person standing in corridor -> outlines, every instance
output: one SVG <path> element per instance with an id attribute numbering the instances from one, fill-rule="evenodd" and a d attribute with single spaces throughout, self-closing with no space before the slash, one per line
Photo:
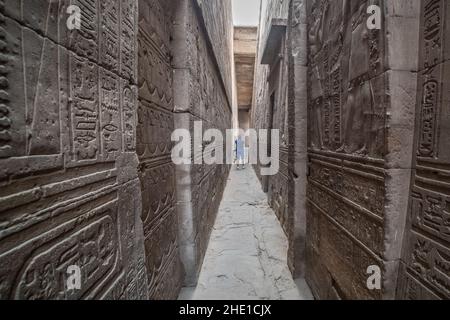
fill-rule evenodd
<path id="1" fill-rule="evenodd" d="M 242 169 L 240 168 L 245 169 L 245 140 L 240 136 L 239 135 L 235 142 L 236 155 L 237 163 L 237 169 L 239 170 Z"/>

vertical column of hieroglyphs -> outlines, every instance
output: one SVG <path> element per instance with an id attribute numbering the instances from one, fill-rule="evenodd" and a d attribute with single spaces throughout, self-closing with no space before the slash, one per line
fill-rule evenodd
<path id="1" fill-rule="evenodd" d="M 146 261 L 151 299 L 173 299 L 177 297 L 181 283 L 181 266 L 178 247 L 178 221 L 175 209 L 175 167 L 171 160 L 171 152 L 172 148 L 171 135 L 174 129 L 173 104 L 173 77 L 171 63 L 171 46 L 170 41 L 172 25 L 172 11 L 175 7 L 176 1 L 142 0 L 139 4 L 139 35 L 138 39 L 139 47 L 139 103 L 138 114 L 137 151 L 140 161 L 140 175 L 143 205 L 142 218 L 144 229 Z"/>
<path id="2" fill-rule="evenodd" d="M 450 135 L 449 120 L 450 66 L 449 62 L 450 54 L 450 2 L 442 0 L 422 0 L 421 5 L 420 42 L 420 70 L 418 78 L 418 90 L 416 124 L 415 169 L 411 194 L 407 229 L 405 235 L 405 242 L 398 297 L 406 299 L 450 299 L 450 186 L 448 177 L 450 168 L 450 155 L 448 145 Z"/>
<path id="3" fill-rule="evenodd" d="M 309 56 L 308 83 L 309 172 L 307 198 L 308 203 L 307 224 L 307 279 L 317 297 L 322 298 L 381 298 L 381 291 L 370 291 L 366 286 L 366 271 L 369 265 L 382 266 L 383 242 L 384 189 L 385 115 L 384 35 L 382 30 L 367 30 L 367 9 L 372 3 L 383 7 L 383 1 L 310 0 L 307 7 Z"/>
<path id="4" fill-rule="evenodd" d="M 140 220 L 141 203 L 135 153 L 136 63 L 136 0 L 75 0 L 71 1 L 39 0 L 1 0 L 0 5 L 1 76 L 0 101 L 0 298 L 38 299 L 147 298 L 147 292 Z M 72 30 L 67 27 L 67 7 L 72 4 L 81 8 L 81 28 Z M 81 273 L 81 289 L 67 290 L 68 266 L 80 267 Z"/>

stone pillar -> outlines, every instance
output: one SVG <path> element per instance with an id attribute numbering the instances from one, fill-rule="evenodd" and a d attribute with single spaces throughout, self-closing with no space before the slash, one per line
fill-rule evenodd
<path id="1" fill-rule="evenodd" d="M 289 136 L 291 140 L 289 151 L 289 167 L 291 182 L 289 194 L 289 208 L 290 214 L 293 218 L 293 239 L 290 239 L 289 256 L 289 262 L 294 278 L 300 277 L 304 277 L 305 272 L 306 218 L 306 195 L 307 173 L 307 63 L 307 32 L 306 9 L 306 1 L 302 0 L 292 0 L 290 6 L 288 30 L 288 49 L 289 59 L 288 92 Z"/>
<path id="2" fill-rule="evenodd" d="M 386 49 L 385 95 L 386 101 L 386 153 L 384 157 L 385 165 L 385 197 L 384 230 L 383 274 L 382 295 L 383 299 L 394 299 L 397 285 L 399 262 L 401 256 L 408 205 L 408 198 L 410 187 L 415 129 L 415 105 L 417 89 L 417 80 L 419 48 L 419 23 L 420 1 L 410 0 L 384 1 Z"/>

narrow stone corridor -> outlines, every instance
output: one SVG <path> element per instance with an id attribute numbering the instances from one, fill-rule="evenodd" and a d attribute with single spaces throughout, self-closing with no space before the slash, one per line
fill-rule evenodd
<path id="1" fill-rule="evenodd" d="M 267 203 L 267 197 L 263 192 L 260 184 L 252 168 L 248 167 L 244 170 L 232 169 L 225 192 L 212 233 L 200 275 L 197 287 L 183 289 L 178 299 L 209 300 L 245 300 L 266 299 L 299 300 L 312 299 L 312 295 L 304 280 L 294 281 L 287 265 L 287 259 L 288 241 L 273 211 Z"/>
<path id="2" fill-rule="evenodd" d="M 283 299 L 349 300 L 450 300 L 450 35 L 450 1 L 442 0 L 0 0 L 0 300 L 173 300 L 180 299 L 235 300 Z M 249 166 L 238 172 L 232 161 L 242 162 L 246 147 Z"/>

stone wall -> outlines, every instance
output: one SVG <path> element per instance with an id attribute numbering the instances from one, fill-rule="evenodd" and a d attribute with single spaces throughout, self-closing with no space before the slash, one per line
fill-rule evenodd
<path id="1" fill-rule="evenodd" d="M 203 135 L 207 129 L 217 129 L 226 137 L 225 131 L 231 128 L 231 96 L 227 94 L 232 81 L 227 72 L 231 70 L 231 55 L 230 38 L 218 35 L 222 29 L 222 34 L 232 36 L 231 6 L 228 0 L 214 6 L 204 2 L 200 8 L 195 1 L 183 0 L 179 4 L 176 20 L 176 30 L 174 34 L 174 82 L 179 89 L 174 92 L 175 127 L 190 130 L 194 139 L 194 129 L 196 124 L 200 126 L 198 134 Z M 202 152 L 210 152 L 216 148 L 223 148 L 225 154 L 225 141 L 211 141 L 193 147 L 192 164 L 177 166 L 177 208 L 181 223 L 180 242 L 182 260 L 186 274 L 185 285 L 192 286 L 196 284 L 216 215 L 229 173 L 229 165 L 210 165 L 202 164 Z"/>
<path id="2" fill-rule="evenodd" d="M 148 297 L 146 269 L 143 245 L 143 230 L 140 217 L 142 205 L 136 151 L 136 134 L 137 6 L 134 0 L 108 1 L 70 1 L 82 9 L 82 29 L 70 31 L 66 26 L 68 1 L 40 0 L 1 0 L 0 5 L 1 71 L 0 110 L 0 299 L 144 299 Z M 67 270 L 72 264 L 81 268 L 81 290 L 66 290 Z"/>
<path id="3" fill-rule="evenodd" d="M 307 62 L 307 35 L 306 0 L 294 0 L 290 2 L 288 25 L 288 127 L 288 134 L 290 138 L 288 160 L 290 177 L 292 179 L 288 193 L 288 213 L 291 218 L 292 228 L 290 236 L 290 245 L 288 255 L 288 260 L 292 271 L 295 278 L 305 276 L 306 215 L 307 153 L 307 134 L 308 130 L 307 123 L 307 84 Z"/>
<path id="4" fill-rule="evenodd" d="M 443 1 L 421 0 L 421 7 L 418 84 L 416 124 L 416 136 L 414 148 L 414 161 L 413 184 L 410 196 L 408 220 L 403 257 L 402 256 L 398 298 L 404 299 L 450 299 L 450 191 L 448 181 L 450 158 L 448 146 L 450 136 L 449 125 L 449 91 L 450 79 L 449 50 L 450 40 L 448 36 L 450 29 L 450 3 Z"/>
<path id="5" fill-rule="evenodd" d="M 170 138 L 175 125 L 186 124 L 192 132 L 192 120 L 203 119 L 205 129 L 212 127 L 224 130 L 231 127 L 230 105 L 228 96 L 231 85 L 231 47 L 231 8 L 228 0 L 215 7 L 204 3 L 201 9 L 195 0 L 0 0 L 0 40 L 1 44 L 0 97 L 0 299 L 175 299 L 183 283 L 184 269 L 188 280 L 191 266 L 185 261 L 189 225 L 193 228 L 191 250 L 197 271 L 201 263 L 228 172 L 228 166 L 191 166 L 186 177 L 184 169 L 174 167 L 170 156 L 173 145 Z M 81 9 L 81 30 L 69 30 L 67 9 L 71 3 Z M 69 266 L 79 266 L 81 271 L 81 290 L 67 290 Z M 185 66 L 180 62 L 181 57 L 187 58 Z M 222 41 L 211 42 L 212 36 Z M 181 186 L 188 181 L 188 190 Z M 188 78 L 180 77 L 186 70 Z"/>
<path id="6" fill-rule="evenodd" d="M 280 42 L 276 49 L 285 58 L 271 61 L 272 65 L 268 63 L 262 63 L 262 59 L 267 40 L 270 30 L 272 19 L 282 19 L 287 20 L 288 14 L 288 2 L 269 0 L 263 2 L 258 33 L 258 43 L 256 61 L 254 88 L 254 94 L 251 112 L 252 127 L 256 129 L 262 129 L 271 128 L 280 130 L 280 142 L 281 146 L 280 155 L 280 173 L 273 177 L 262 176 L 260 173 L 260 165 L 255 166 L 256 172 L 263 186 L 264 191 L 269 193 L 269 202 L 274 209 L 282 224 L 286 232 L 290 225 L 287 215 L 287 185 L 288 175 L 287 171 L 288 167 L 287 163 L 288 147 L 287 112 L 287 61 L 286 57 L 287 47 L 285 46 L 286 38 L 286 33 L 281 35 Z"/>
<path id="7" fill-rule="evenodd" d="M 418 1 L 335 1 L 317 0 L 307 2 L 309 60 L 308 65 L 308 136 L 309 160 L 307 238 L 307 278 L 316 296 L 322 298 L 368 299 L 393 298 L 395 294 L 398 266 L 405 223 L 409 185 L 412 164 L 411 160 L 414 130 L 414 100 L 416 89 L 418 45 Z M 367 271 L 370 266 L 381 267 L 383 277 L 382 290 L 369 290 L 367 286 Z M 382 23 L 381 30 L 367 28 L 368 7 L 374 4 L 380 6 Z"/>
<path id="8" fill-rule="evenodd" d="M 269 202 L 278 217 L 289 240 L 289 266 L 295 277 L 300 276 L 304 273 L 305 218 L 306 214 L 305 202 L 306 190 L 306 107 L 306 29 L 304 1 L 290 1 L 268 0 L 262 2 L 260 22 L 258 33 L 258 50 L 256 60 L 255 78 L 251 116 L 251 127 L 258 129 L 278 129 L 280 133 L 280 170 L 275 176 L 261 176 L 260 171 L 261 165 L 255 165 L 255 170 L 265 190 L 268 194 Z"/>
<path id="9" fill-rule="evenodd" d="M 200 14 L 202 18 L 206 32 L 205 36 L 212 48 L 221 77 L 226 93 L 228 99 L 231 104 L 232 98 L 232 64 L 233 44 L 232 46 L 233 39 L 232 0 L 195 0 L 200 10 Z"/>
<path id="10" fill-rule="evenodd" d="M 316 297 L 324 299 L 372 299 L 448 297 L 448 258 L 448 245 L 445 235 L 446 191 L 445 180 L 446 160 L 442 145 L 446 131 L 445 96 L 438 91 L 446 88 L 446 43 L 442 40 L 448 28 L 449 7 L 444 1 L 318 0 L 291 0 L 288 12 L 283 9 L 286 1 L 263 1 L 251 124 L 256 128 L 280 128 L 282 138 L 280 175 L 266 178 L 259 176 L 271 203 L 280 219 L 289 238 L 289 264 L 295 276 L 305 275 Z M 367 269 L 376 265 L 382 270 L 382 290 L 369 290 L 367 286 Z M 371 4 L 381 7 L 381 29 L 368 29 L 367 24 L 370 15 L 366 12 Z M 271 41 L 271 32 L 287 43 Z M 422 15 L 420 50 L 419 55 L 419 39 L 420 11 Z M 278 31 L 286 18 L 286 34 Z M 410 180 L 414 168 L 413 186 L 410 194 Z M 282 179 L 287 158 L 287 178 Z M 284 62 L 288 72 L 280 71 Z M 269 61 L 262 61 L 268 51 Z M 259 174 L 260 165 L 254 167 Z"/>
<path id="11" fill-rule="evenodd" d="M 137 152 L 140 161 L 139 172 L 142 194 L 142 218 L 144 230 L 146 259 L 150 298 L 167 299 L 176 299 L 182 283 L 182 268 L 179 251 L 178 230 L 178 216 L 176 210 L 176 183 L 175 166 L 172 161 L 171 156 L 172 145 L 171 136 L 174 129 L 174 102 L 173 93 L 175 89 L 171 62 L 173 53 L 171 39 L 173 32 L 173 22 L 178 1 L 139 0 L 139 56 L 138 80 L 139 96 L 137 131 Z"/>

